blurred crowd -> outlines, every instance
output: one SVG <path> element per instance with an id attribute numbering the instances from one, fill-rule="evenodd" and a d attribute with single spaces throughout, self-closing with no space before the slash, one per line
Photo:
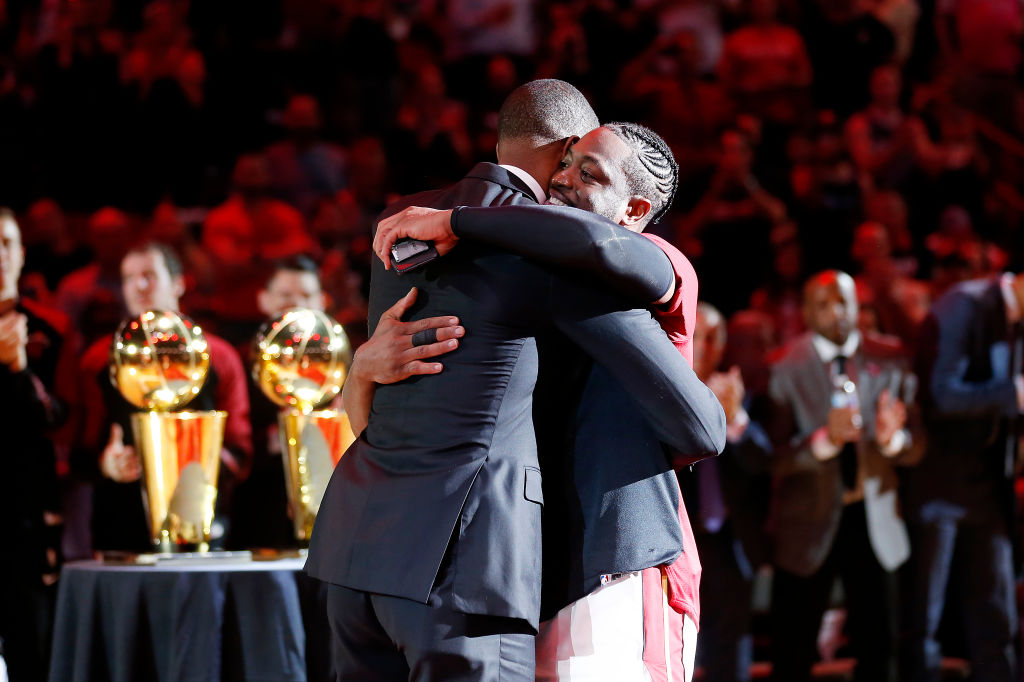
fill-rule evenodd
<path id="1" fill-rule="evenodd" d="M 807 312 L 818 287 L 804 288 L 812 274 L 830 268 L 851 274 L 857 335 L 908 365 L 930 349 L 937 331 L 920 332 L 935 301 L 964 282 L 1024 270 L 1024 91 L 1021 87 L 1024 8 L 1019 0 L 270 0 L 195 2 L 185 0 L 0 0 L 0 203 L 14 210 L 2 215 L 0 353 L 4 431 L 20 434 L 2 465 L 0 499 L 15 545 L 30 561 L 4 566 L 0 584 L 33 585 L 6 614 L 37 614 L 36 628 L 9 628 L 36 657 L 45 659 L 46 618 L 62 556 L 79 559 L 97 549 L 146 549 L 145 529 L 121 511 L 139 495 L 126 407 L 105 379 L 106 345 L 121 319 L 151 307 L 180 308 L 215 337 L 214 375 L 201 402 L 233 413 L 226 440 L 223 515 L 245 519 L 224 536 L 239 547 L 288 543 L 274 410 L 246 378 L 247 348 L 262 320 L 297 303 L 324 309 L 342 322 L 355 345 L 364 339 L 372 221 L 395 196 L 456 181 L 475 161 L 493 159 L 498 108 L 511 89 L 531 78 L 562 78 L 583 89 L 603 119 L 644 122 L 666 139 L 680 164 L 681 184 L 672 212 L 654 228 L 686 253 L 698 271 L 709 350 L 697 354 L 698 372 L 720 396 L 738 435 L 751 431 L 768 455 L 788 438 L 771 410 L 773 367 L 823 321 Z M 721 554 L 714 576 L 731 567 L 739 578 L 714 584 L 748 602 L 756 561 L 780 564 L 764 521 L 784 475 L 755 465 L 734 474 L 760 522 L 738 532 L 748 552 L 735 564 L 731 537 L 715 551 L 729 505 L 709 510 L 690 493 L 702 557 Z M 709 679 L 744 679 L 753 648 L 748 607 L 730 610 L 735 601 L 708 608 L 701 638 Z M 813 576 L 836 577 L 831 536 Z M 714 485 L 699 466 L 683 487 Z M 52 467 L 16 454 L 50 451 Z M 939 613 L 919 628 L 937 630 Z M 916 414 L 912 394 L 899 404 Z"/>
<path id="2" fill-rule="evenodd" d="M 264 0 L 259 4 L 42 0 L 0 5 L 0 130 L 4 136 L 0 203 L 19 211 L 28 251 L 23 289 L 66 313 L 89 340 L 121 314 L 111 276 L 127 246 L 144 238 L 166 242 L 181 252 L 189 285 L 186 307 L 197 319 L 212 318 L 230 340 L 240 342 L 258 316 L 252 299 L 263 269 L 276 258 L 304 253 L 318 261 L 332 310 L 344 323 L 361 320 L 370 222 L 391 197 L 456 180 L 475 160 L 493 157 L 497 108 L 514 85 L 534 77 L 559 77 L 580 86 L 604 118 L 645 122 L 666 138 L 683 168 L 680 196 L 661 230 L 695 262 L 708 300 L 728 315 L 751 306 L 773 317 L 775 345 L 784 343 L 801 329 L 791 301 L 803 276 L 824 267 L 840 267 L 858 276 L 865 325 L 912 343 L 915 318 L 949 283 L 1014 265 L 1024 202 L 1024 109 L 1020 85 L 1022 16 L 1015 0 L 625 0 L 422 2 L 391 0 Z"/>

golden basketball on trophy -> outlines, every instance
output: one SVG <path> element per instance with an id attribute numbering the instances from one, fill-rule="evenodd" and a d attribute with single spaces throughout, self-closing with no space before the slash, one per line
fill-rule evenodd
<path id="1" fill-rule="evenodd" d="M 143 494 L 154 547 L 161 551 L 207 551 L 217 492 L 217 483 L 226 413 L 218 411 L 171 412 L 184 406 L 198 394 L 206 379 L 210 362 L 208 348 L 201 329 L 185 316 L 169 311 L 149 311 L 122 323 L 112 341 L 110 367 L 112 382 L 128 402 L 146 411 L 131 415 L 136 448 L 141 458 L 144 479 Z"/>
<path id="2" fill-rule="evenodd" d="M 352 356 L 351 346 L 341 325 L 320 310 L 294 309 L 264 324 L 258 332 L 255 343 L 256 361 L 253 372 L 254 379 L 268 397 L 277 404 L 307 413 L 329 402 L 338 395 L 344 383 Z"/>
<path id="3" fill-rule="evenodd" d="M 354 439 L 347 415 L 342 410 L 318 409 L 337 397 L 344 383 L 352 357 L 351 346 L 341 325 L 320 310 L 294 309 L 264 324 L 258 333 L 254 345 L 253 379 L 272 401 L 285 408 L 279 415 L 285 478 L 296 538 L 301 543 L 307 543 L 325 490 L 338 460 Z"/>
<path id="4" fill-rule="evenodd" d="M 199 391 L 205 381 L 210 361 L 208 349 L 201 329 L 186 317 L 173 312 L 161 311 L 149 311 L 136 318 L 124 320 L 116 333 L 111 347 L 111 379 L 126 400 L 137 407 L 150 410 L 169 411 L 187 404 Z"/>

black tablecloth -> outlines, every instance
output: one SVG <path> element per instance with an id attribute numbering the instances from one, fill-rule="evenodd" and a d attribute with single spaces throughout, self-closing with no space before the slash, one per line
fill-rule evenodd
<path id="1" fill-rule="evenodd" d="M 59 592 L 49 682 L 136 681 L 181 682 L 231 680 L 290 682 L 332 680 L 324 585 L 301 573 L 302 559 L 290 559 L 268 562 L 229 562 L 151 566 L 112 566 L 90 561 L 65 565 Z"/>

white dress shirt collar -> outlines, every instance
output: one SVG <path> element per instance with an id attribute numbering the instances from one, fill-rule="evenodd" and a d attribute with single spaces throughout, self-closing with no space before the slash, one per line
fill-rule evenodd
<path id="1" fill-rule="evenodd" d="M 861 341 L 861 337 L 858 330 L 853 330 L 848 337 L 842 346 L 837 345 L 831 341 L 816 333 L 812 334 L 812 342 L 817 353 L 823 363 L 828 364 L 835 360 L 835 358 L 841 355 L 847 358 L 852 357 L 858 349 Z"/>
<path id="2" fill-rule="evenodd" d="M 547 194 L 535 178 L 525 171 L 517 167 L 503 164 L 499 164 L 501 168 L 506 169 L 526 184 L 532 192 L 537 202 L 542 204 L 546 202 L 547 198 Z"/>

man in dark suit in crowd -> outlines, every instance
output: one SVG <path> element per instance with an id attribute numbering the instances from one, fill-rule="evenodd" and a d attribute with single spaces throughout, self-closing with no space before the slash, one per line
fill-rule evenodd
<path id="1" fill-rule="evenodd" d="M 936 639 L 952 567 L 957 566 L 973 679 L 998 682 L 1018 679 L 1015 641 L 1018 626 L 1014 587 L 1014 478 L 1018 444 L 1017 425 L 1024 400 L 1024 382 L 1021 377 L 1020 321 L 1024 300 L 1024 275 L 1004 275 L 992 279 L 968 281 L 955 286 L 934 303 L 922 329 L 917 365 L 922 385 L 922 410 L 929 436 L 927 456 L 910 474 L 905 498 L 913 548 L 905 679 L 911 682 L 939 680 L 942 651 Z"/>
<path id="2" fill-rule="evenodd" d="M 862 337 L 856 329 L 858 306 L 853 278 L 839 271 L 825 271 L 810 278 L 804 288 L 804 317 L 810 332 L 792 342 L 773 369 L 769 391 L 773 406 L 774 478 L 771 521 L 775 532 L 773 593 L 773 676 L 780 682 L 809 681 L 819 625 L 837 575 L 843 580 L 850 646 L 857 661 L 855 679 L 870 682 L 892 679 L 895 663 L 895 571 L 910 555 L 907 532 L 899 511 L 895 465 L 916 461 L 922 448 L 922 434 L 908 414 L 916 384 L 904 365 L 898 344 Z"/>
<path id="3" fill-rule="evenodd" d="M 753 581 L 758 566 L 768 560 L 765 521 L 768 510 L 769 481 L 767 476 L 772 448 L 769 438 L 759 423 L 750 417 L 751 403 L 739 368 L 735 366 L 724 372 L 718 371 L 726 350 L 727 334 L 725 318 L 710 304 L 700 302 L 697 308 L 697 324 L 693 339 L 695 372 L 719 397 L 727 417 L 727 445 L 719 457 L 697 463 L 691 472 L 683 472 L 680 479 L 688 510 L 695 523 L 695 534 L 703 569 L 701 586 L 702 626 L 698 659 L 708 682 L 733 682 L 750 679 L 750 667 L 753 661 L 753 638 L 751 632 L 751 613 Z"/>
<path id="4" fill-rule="evenodd" d="M 604 363 L 642 405 L 661 438 L 693 454 L 715 454 L 725 430 L 719 406 L 646 311 L 637 311 L 611 296 L 597 294 L 516 257 L 475 244 L 403 280 L 376 269 L 371 297 L 371 321 L 413 283 L 421 292 L 412 316 L 455 312 L 471 334 L 445 361 L 445 372 L 428 382 L 417 378 L 377 388 L 367 430 L 342 460 L 326 496 L 314 534 L 307 571 L 331 583 L 331 623 L 341 648 L 338 667 L 353 679 L 533 679 L 533 638 L 540 610 L 540 508 L 543 498 L 531 417 L 531 397 L 538 364 L 534 336 L 556 328 Z M 513 169 L 481 164 L 453 188 L 409 197 L 391 211 L 410 204 L 434 206 L 528 204 L 543 196 L 542 183 L 553 173 L 571 137 L 597 124 L 584 98 L 570 86 L 553 80 L 526 85 L 507 100 L 499 126 L 498 156 Z M 566 380 L 552 384 L 569 396 L 583 389 L 578 366 L 558 366 Z M 664 274 L 648 301 L 672 289 L 673 274 L 667 257 L 653 267 Z M 363 384 L 354 370 L 349 389 Z M 435 362 L 420 370 L 439 372 Z M 657 548 L 672 557 L 677 548 Z M 570 401 L 551 405 L 564 411 Z"/>
<path id="5" fill-rule="evenodd" d="M 65 404 L 57 398 L 56 385 L 58 366 L 65 357 L 64 343 L 70 330 L 66 316 L 19 296 L 18 283 L 24 259 L 20 230 L 12 212 L 0 208 L 0 427 L 4 434 L 3 454 L 0 458 L 0 521 L 3 525 L 4 560 L 0 564 L 0 678 L 4 657 L 13 682 L 46 680 L 55 593 L 59 569 L 62 524 L 54 448 L 48 437 L 65 417 Z"/>

